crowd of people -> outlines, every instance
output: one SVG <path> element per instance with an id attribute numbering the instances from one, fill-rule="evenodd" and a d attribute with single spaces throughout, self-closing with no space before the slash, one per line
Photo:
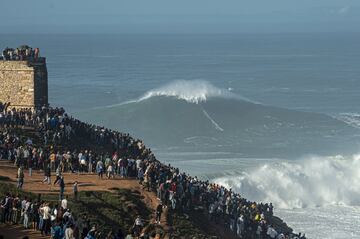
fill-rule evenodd
<path id="1" fill-rule="evenodd" d="M 34 48 L 34 49 L 26 45 L 22 45 L 14 49 L 15 48 L 11 48 L 7 47 L 2 51 L 2 60 L 35 60 L 39 59 L 40 55 L 40 51 L 39 48 Z"/>
<path id="2" fill-rule="evenodd" d="M 170 167 L 172 166 L 162 164 L 158 161 L 144 159 L 138 166 L 139 178 L 145 189 L 156 191 L 161 204 L 168 208 L 168 213 L 178 212 L 188 214 L 195 210 L 207 214 L 210 221 L 223 225 L 240 238 L 252 238 L 261 239 L 274 238 L 278 239 L 295 238 L 305 238 L 305 235 L 295 235 L 289 232 L 284 232 L 282 228 L 276 228 L 272 223 L 273 211 L 273 207 L 272 203 L 258 203 L 247 200 L 231 190 L 219 185 L 206 181 L 202 181 L 195 177 L 190 176 L 180 172 L 178 168 Z M 162 209 L 158 207 L 159 212 L 161 213 Z"/>
<path id="3" fill-rule="evenodd" d="M 135 232 L 140 232 L 144 226 L 143 220 L 139 217 L 135 219 L 132 231 L 125 235 L 121 229 L 112 230 L 106 235 L 102 235 L 96 224 L 92 224 L 86 213 L 85 213 L 78 217 L 68 208 L 68 202 L 67 198 L 62 199 L 59 204 L 55 204 L 40 200 L 40 198 L 33 200 L 25 196 L 22 198 L 18 195 L 11 195 L 9 192 L 2 200 L 0 205 L 2 212 L 0 216 L 1 223 L 15 225 L 21 224 L 26 229 L 30 229 L 38 231 L 44 236 L 48 236 L 54 239 L 75 239 L 79 238 L 92 239 L 98 238 L 115 239 L 134 239 Z M 156 238 L 156 235 L 148 235 L 144 233 L 139 238 Z"/>
<path id="4" fill-rule="evenodd" d="M 235 236 L 242 238 L 256 238 L 261 239 L 274 238 L 278 239 L 293 238 L 305 238 L 305 235 L 295 235 L 272 224 L 273 214 L 273 207 L 271 203 L 259 203 L 248 201 L 239 194 L 222 186 L 190 176 L 182 172 L 178 168 L 163 164 L 157 160 L 151 150 L 145 147 L 141 140 L 136 140 L 128 135 L 102 127 L 82 122 L 67 115 L 62 108 L 43 107 L 37 110 L 25 109 L 20 110 L 10 109 L 8 105 L 0 104 L 0 125 L 4 130 L 0 137 L 0 142 L 3 146 L 0 150 L 0 158 L 11 160 L 18 166 L 18 187 L 21 188 L 24 183 L 24 169 L 28 169 L 29 177 L 33 170 L 41 170 L 44 174 L 44 182 L 51 184 L 51 173 L 56 173 L 56 182 L 60 188 L 59 201 L 64 200 L 63 177 L 62 172 L 92 173 L 97 174 L 100 180 L 104 178 L 111 179 L 115 177 L 132 178 L 137 178 L 145 190 L 156 192 L 160 204 L 156 209 L 156 222 L 160 223 L 163 208 L 167 208 L 168 214 L 177 213 L 189 214 L 195 211 L 208 215 L 209 221 L 225 226 Z M 22 140 L 10 130 L 20 126 L 30 126 L 35 128 L 39 134 L 40 142 L 34 143 L 31 138 Z M 61 223 L 64 233 L 74 223 Z M 74 139 L 85 139 L 89 144 L 73 143 Z M 134 236 L 140 236 L 139 231 L 133 230 Z M 74 184 L 74 194 L 78 192 Z M 59 208 L 57 212 L 63 212 Z"/>

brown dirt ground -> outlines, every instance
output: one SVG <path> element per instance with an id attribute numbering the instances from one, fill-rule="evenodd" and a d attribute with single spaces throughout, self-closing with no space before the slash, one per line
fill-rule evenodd
<path id="1" fill-rule="evenodd" d="M 154 193 L 142 189 L 142 185 L 139 184 L 137 180 L 131 179 L 120 179 L 122 178 L 109 179 L 105 178 L 100 180 L 96 174 L 80 173 L 82 174 L 65 173 L 63 174 L 66 186 L 65 189 L 65 194 L 70 195 L 72 194 L 72 186 L 75 181 L 78 181 L 78 187 L 79 191 L 112 191 L 111 188 L 119 188 L 135 190 L 140 192 L 146 205 L 154 211 L 156 208 L 159 202 Z M 38 193 L 45 194 L 59 194 L 59 187 L 52 185 L 55 179 L 55 175 L 52 175 L 51 180 L 52 184 L 41 183 L 44 178 L 44 173 L 37 170 L 33 170 L 32 178 L 29 176 L 27 169 L 24 172 L 25 175 L 23 189 L 36 194 Z M 29 236 L 30 239 L 44 239 L 47 238 L 43 236 L 37 231 L 23 229 L 22 226 L 16 225 L 0 225 L 0 235 L 4 235 L 4 239 L 21 239 L 25 236 Z M 194 220 L 198 222 L 198 226 L 202 228 L 206 231 L 211 231 L 224 239 L 230 238 L 234 238 L 236 237 L 225 230 L 220 226 L 214 223 L 210 223 L 206 220 L 204 220 L 203 215 L 194 215 Z M 15 184 L 16 182 L 16 176 L 17 168 L 8 161 L 4 161 L 0 160 L 0 176 L 4 176 L 10 178 L 11 182 Z M 162 215 L 161 225 L 167 232 L 169 229 L 166 220 L 167 209 Z M 154 219 L 150 222 L 154 224 Z"/>
<path id="2" fill-rule="evenodd" d="M 153 192 L 148 192 L 142 189 L 142 187 L 137 180 L 131 179 L 123 179 L 119 178 L 111 179 L 99 179 L 96 174 L 79 174 L 65 173 L 63 174 L 66 186 L 65 189 L 65 194 L 70 195 L 72 194 L 72 186 L 75 181 L 78 181 L 78 187 L 79 191 L 111 191 L 111 188 L 119 188 L 135 190 L 139 191 L 144 198 L 144 201 L 149 208 L 155 209 L 159 202 Z M 24 171 L 25 176 L 23 189 L 32 193 L 51 194 L 59 194 L 59 187 L 53 185 L 55 178 L 54 174 L 51 178 L 52 184 L 41 183 L 44 178 L 44 173 L 37 170 L 33 170 L 32 178 L 29 176 L 27 170 Z M 0 234 L 4 235 L 6 239 L 19 239 L 26 235 L 30 237 L 30 239 L 43 239 L 40 233 L 30 230 L 24 230 L 21 226 L 5 225 L 0 225 Z M 9 177 L 13 183 L 16 183 L 16 167 L 7 161 L 0 161 L 0 175 L 2 176 Z M 161 222 L 162 225 L 166 227 L 166 221 L 164 213 Z"/>

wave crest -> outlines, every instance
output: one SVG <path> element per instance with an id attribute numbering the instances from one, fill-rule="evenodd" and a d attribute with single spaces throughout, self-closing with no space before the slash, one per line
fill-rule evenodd
<path id="1" fill-rule="evenodd" d="M 174 97 L 178 99 L 184 100 L 188 102 L 197 104 L 202 102 L 206 102 L 206 100 L 212 97 L 231 98 L 235 98 L 244 99 L 232 93 L 225 89 L 218 88 L 206 81 L 200 80 L 194 80 L 190 81 L 182 80 L 178 80 L 180 81 L 175 81 L 158 88 L 149 91 L 144 94 L 138 101 L 146 100 L 152 97 L 159 96 Z"/>
<path id="2" fill-rule="evenodd" d="M 360 128 L 360 114 L 356 113 L 342 113 L 338 115 L 334 117 L 334 118 L 344 122 L 349 125 L 356 128 Z"/>
<path id="3" fill-rule="evenodd" d="M 285 162 L 273 164 L 266 164 L 255 170 L 250 173 L 243 173 L 239 176 L 218 178 L 215 182 L 237 191 L 252 200 L 268 202 L 274 203 L 277 207 L 286 209 L 299 208 L 314 207 L 332 204 L 351 205 L 360 205 L 360 155 L 356 155 L 347 159 L 342 156 L 328 157 L 314 157 L 294 162 Z"/>

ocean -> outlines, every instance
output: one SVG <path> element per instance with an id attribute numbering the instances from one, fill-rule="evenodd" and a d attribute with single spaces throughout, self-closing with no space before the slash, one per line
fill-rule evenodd
<path id="1" fill-rule="evenodd" d="M 172 164 L 189 173 L 234 189 L 249 199 L 275 203 L 275 214 L 281 217 L 297 232 L 305 232 L 308 238 L 360 238 L 360 111 L 360 33 L 306 33 L 300 34 L 173 35 L 0 35 L 0 47 L 14 47 L 25 44 L 40 48 L 40 54 L 46 57 L 49 76 L 49 96 L 51 106 L 63 106 L 68 112 L 82 120 L 131 133 L 135 137 L 143 139 L 161 161 Z"/>

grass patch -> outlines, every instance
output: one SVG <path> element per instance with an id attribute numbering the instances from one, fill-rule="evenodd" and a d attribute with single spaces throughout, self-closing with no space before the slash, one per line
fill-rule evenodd
<path id="1" fill-rule="evenodd" d="M 79 200 L 75 201 L 69 197 L 68 200 L 69 207 L 76 217 L 80 217 L 86 213 L 90 221 L 91 225 L 96 224 L 103 238 L 112 230 L 116 230 L 121 229 L 125 234 L 132 227 L 136 217 L 139 215 L 143 218 L 146 224 L 150 221 L 152 212 L 142 200 L 142 196 L 136 191 L 132 190 L 115 188 L 113 192 L 89 191 L 84 191 L 79 193 Z M 19 195 L 20 198 L 27 197 L 36 200 L 40 199 L 49 202 L 53 205 L 58 204 L 58 195 L 39 195 L 17 189 L 15 185 L 7 182 L 0 181 L 0 198 L 3 199 L 8 192 L 13 195 Z"/>
<path id="2" fill-rule="evenodd" d="M 18 195 L 22 198 L 26 196 L 27 197 L 32 199 L 36 199 L 37 197 L 35 194 L 27 192 L 22 191 L 24 190 L 17 189 L 15 185 L 14 184 L 1 181 L 0 184 L 0 196 L 1 200 L 5 197 L 7 193 L 10 193 L 12 195 Z M 3 177 L 3 178 L 7 178 L 8 179 L 7 177 Z"/>
<path id="3" fill-rule="evenodd" d="M 173 233 L 174 238 L 192 238 L 195 236 L 196 239 L 203 239 L 208 238 L 206 234 L 198 228 L 194 226 L 192 222 L 186 217 L 184 215 L 180 215 L 180 214 L 175 213 L 172 215 L 173 219 L 173 225 L 175 229 Z"/>
<path id="4" fill-rule="evenodd" d="M 145 204 L 142 200 L 141 195 L 136 192 L 131 190 L 114 188 L 114 192 L 88 191 L 80 192 L 78 201 L 69 200 L 69 206 L 75 215 L 80 216 L 86 213 L 92 224 L 96 224 L 100 230 L 102 235 L 107 235 L 109 231 L 121 229 L 125 233 L 132 227 L 136 217 L 139 215 L 147 222 L 150 220 L 152 212 Z"/>

